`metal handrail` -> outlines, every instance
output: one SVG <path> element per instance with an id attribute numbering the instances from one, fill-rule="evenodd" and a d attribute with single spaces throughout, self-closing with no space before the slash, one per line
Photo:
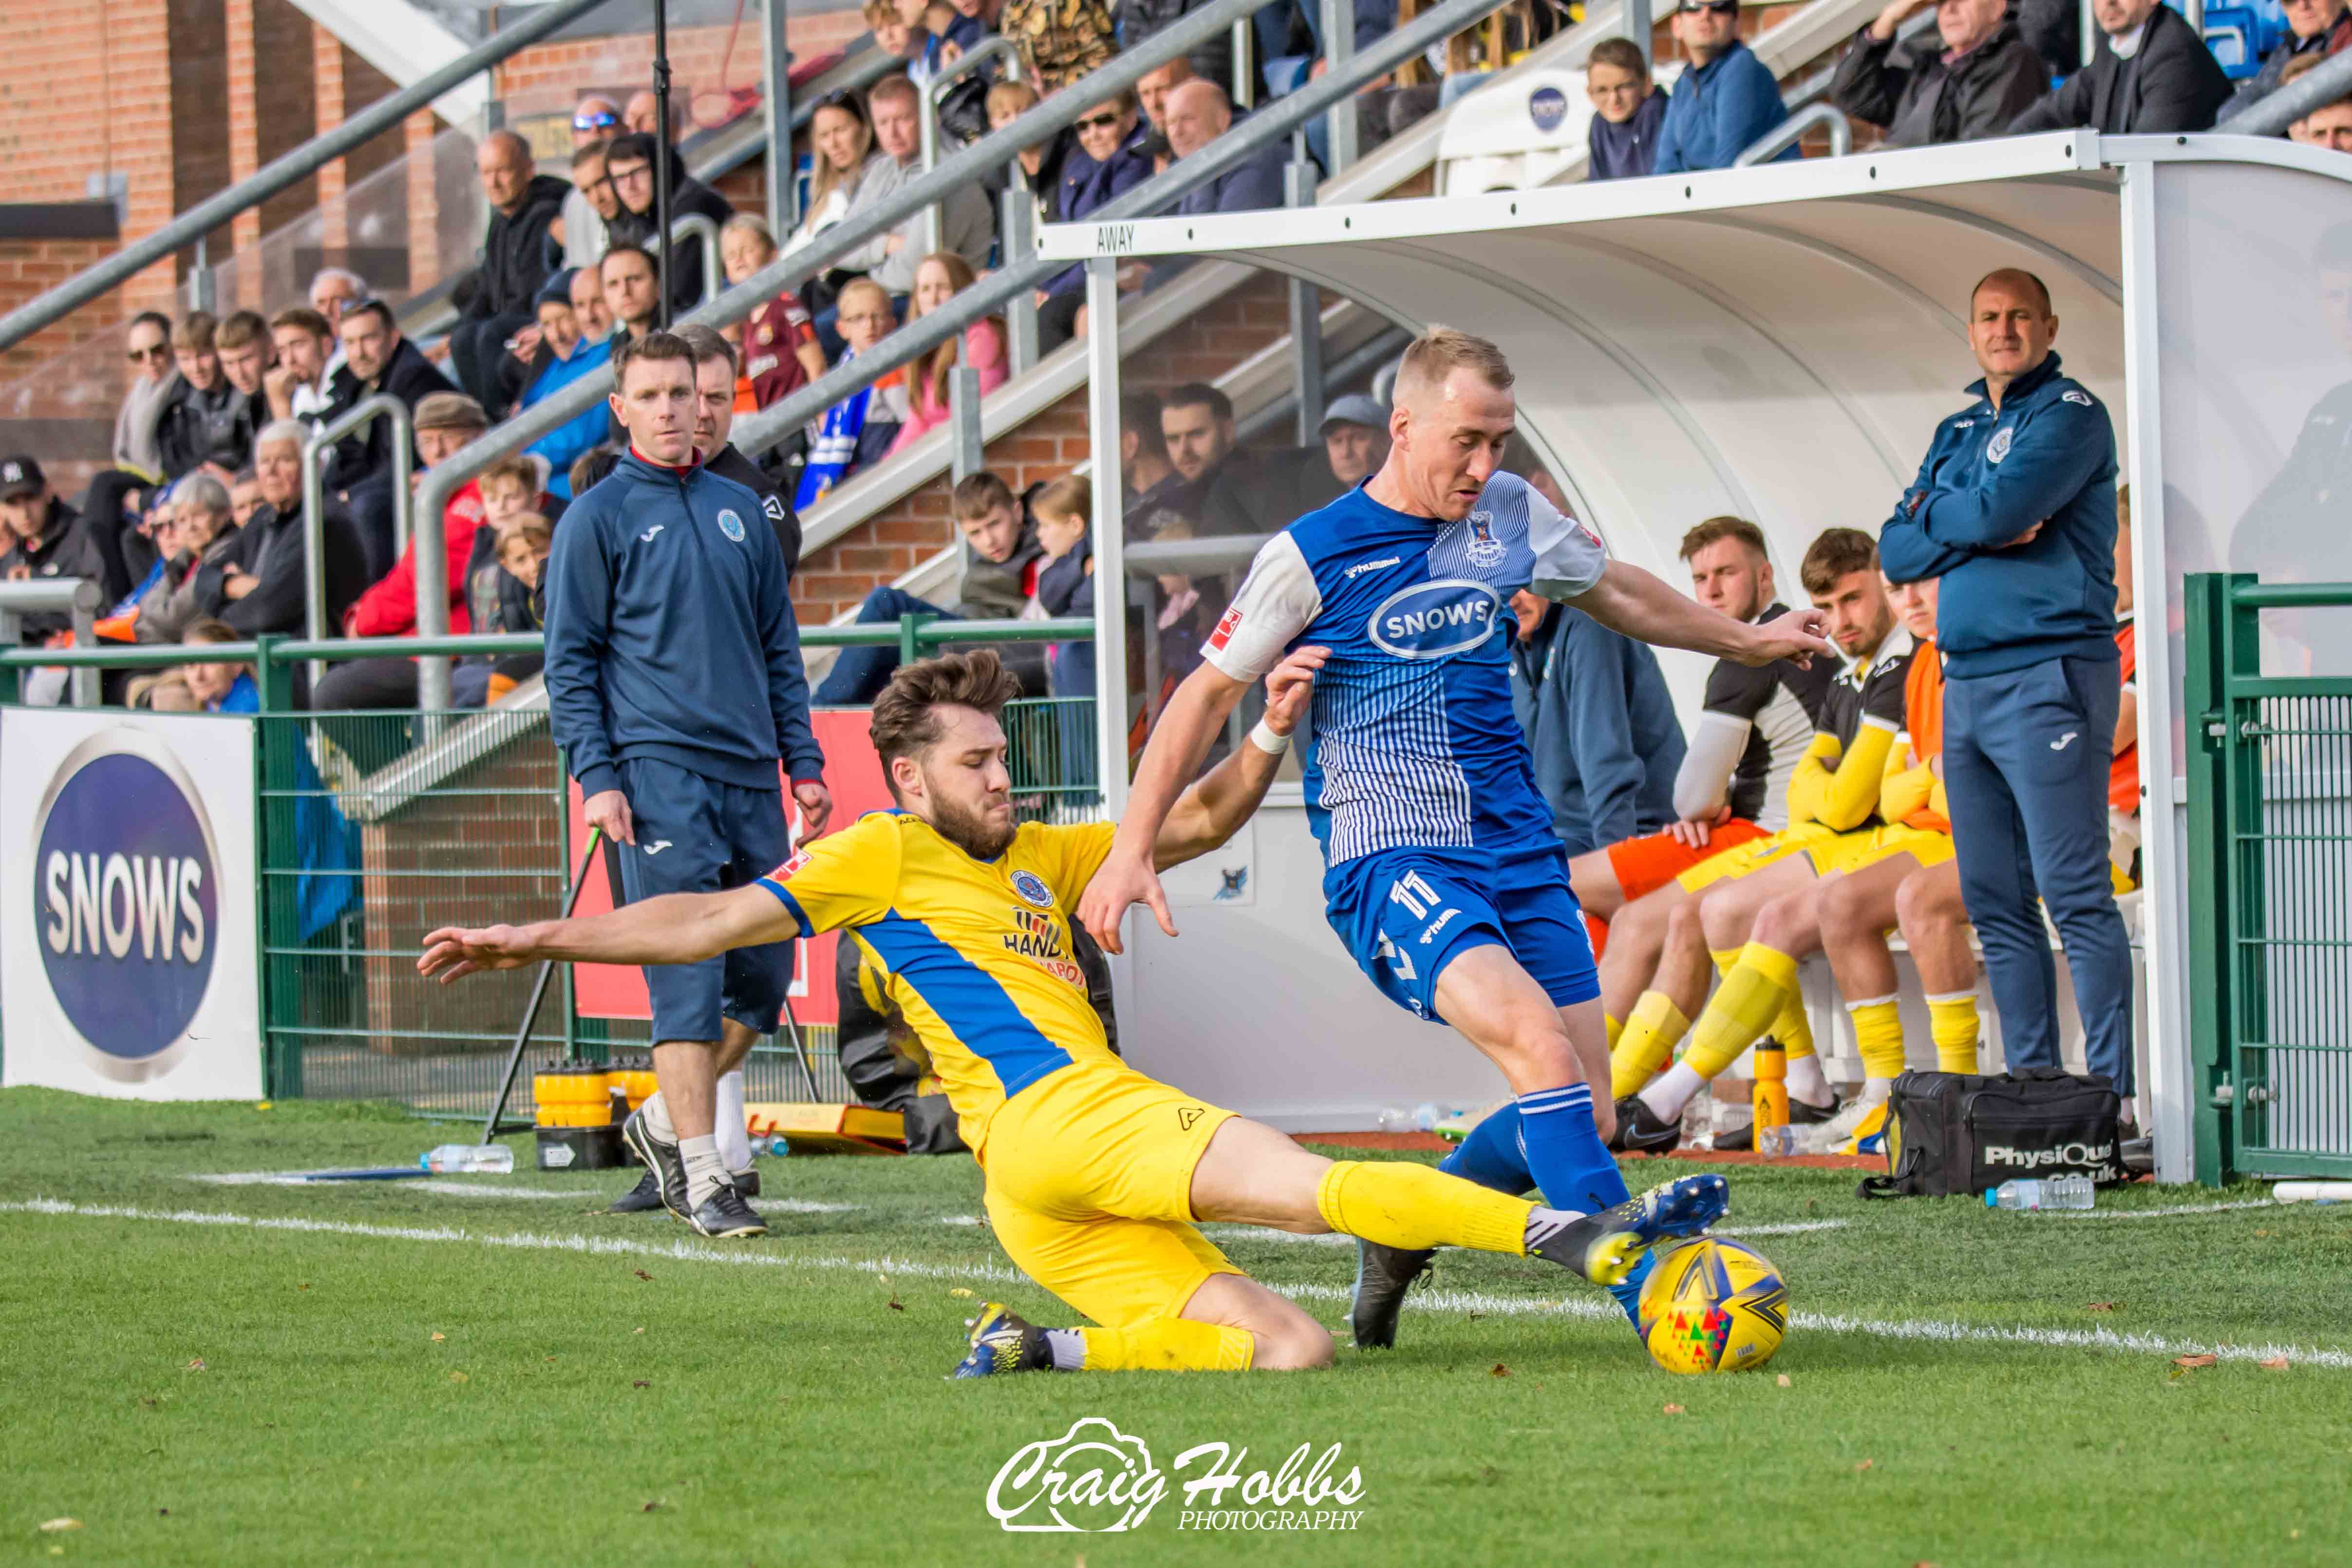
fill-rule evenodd
<path id="1" fill-rule="evenodd" d="M 166 226 L 0 319 L 0 350 L 9 348 L 160 260 L 230 223 L 236 216 L 285 190 L 383 132 L 396 127 L 411 113 L 597 7 L 607 0 L 562 0 L 532 14 L 406 89 L 381 100 L 332 130 L 278 158 L 255 174 L 187 210 Z"/>
<path id="2" fill-rule="evenodd" d="M 866 212 L 849 215 L 807 244 L 783 255 L 715 300 L 707 300 L 682 320 L 716 327 L 741 321 L 761 305 L 832 267 L 838 259 L 892 228 L 973 175 L 999 166 L 1021 148 L 1051 136 L 1106 98 L 1133 87 L 1144 75 L 1252 13 L 1264 0 L 1218 0 L 1183 17 L 904 186 Z M 456 489 L 505 453 L 521 449 L 603 401 L 614 384 L 610 369 L 602 367 L 487 434 L 427 472 L 416 500 L 420 528 L 437 536 L 442 510 Z M 1360 81 L 1359 71 L 1323 79 L 1350 89 Z M 1160 187 L 1164 201 L 1200 182 L 1189 179 L 1179 187 Z M 978 320 L 978 314 L 955 321 L 956 332 Z M 926 336 L 925 347 L 937 345 L 948 333 Z M 1201 182 L 1223 172 L 1224 163 L 1215 163 Z M 1478 15 L 1501 1 L 1477 0 Z M 1213 149 L 1203 149 L 1186 163 L 1210 158 Z M 1254 125 L 1266 114 L 1263 110 L 1236 130 Z M 947 312 L 935 312 L 924 321 L 949 320 Z M 894 343 L 908 335 L 904 328 L 885 343 Z"/>
<path id="3" fill-rule="evenodd" d="M 2283 134 L 2294 121 L 2352 93 L 2352 50 L 2326 58 L 2318 67 L 2285 87 L 2278 89 L 2241 111 L 2218 122 L 2213 128 L 2218 132 L 2271 136 Z"/>
<path id="4" fill-rule="evenodd" d="M 717 221 L 706 214 L 688 213 L 673 219 L 667 245 L 673 250 L 682 239 L 698 237 L 702 242 L 700 256 L 703 277 L 703 301 L 714 300 L 725 288 L 720 246 L 720 229 Z"/>
<path id="5" fill-rule="evenodd" d="M 1286 139 L 1295 129 L 1352 95 L 1359 86 L 1488 14 L 1508 0 L 1448 0 L 1381 38 L 1355 58 L 1347 70 L 1327 72 L 1237 122 L 1215 141 L 1111 201 L 1086 221 L 1097 226 L 1148 216 L 1214 179 L 1266 143 Z M 982 279 L 943 305 L 766 409 L 738 420 L 732 444 L 748 454 L 766 450 L 839 400 L 917 359 L 1034 289 L 1069 264 L 1060 260 L 1015 261 L 1008 255 L 999 270 Z M 1013 136 L 1024 145 L 1037 134 L 1025 127 L 1035 110 L 966 152 L 993 153 L 999 138 Z M 1192 13 L 1185 23 L 1223 15 L 1223 5 Z M 1184 23 L 1153 36 L 1150 45 L 1183 33 Z M 1098 89 L 1084 96 L 1088 108 L 1103 100 Z"/>
<path id="6" fill-rule="evenodd" d="M 6 645 L 5 652 L 24 655 L 19 667 L 73 668 L 69 694 L 74 707 L 96 706 L 100 693 L 97 669 L 74 668 L 77 660 L 68 656 L 91 648 L 95 642 L 94 626 L 103 591 L 100 583 L 86 577 L 0 581 L 0 642 Z M 21 616 L 26 613 L 53 613 L 63 610 L 71 616 L 76 647 L 71 649 L 37 649 L 22 647 Z"/>
<path id="7" fill-rule="evenodd" d="M 1814 125 L 1826 125 L 1830 131 L 1832 157 L 1843 157 L 1853 151 L 1853 135 L 1850 119 L 1832 102 L 1815 102 L 1789 116 L 1785 121 L 1745 149 L 1735 158 L 1733 167 L 1749 166 L 1774 157 L 1799 142 Z"/>
<path id="8" fill-rule="evenodd" d="M 396 560 L 405 551 L 412 528 L 413 416 L 406 404 L 394 395 L 378 392 L 317 429 L 304 444 L 300 456 L 302 521 L 305 557 L 305 631 L 314 641 L 330 635 L 325 624 L 324 457 L 337 441 L 383 416 L 393 424 L 393 496 Z M 313 669 L 313 680 L 322 672 Z"/>
<path id="9" fill-rule="evenodd" d="M 921 171 L 928 174 L 936 166 L 939 137 L 938 111 L 943 90 L 994 58 L 1017 58 L 1017 49 L 1012 38 L 998 34 L 982 40 L 951 64 L 936 72 L 922 89 L 919 114 Z M 936 254 L 942 247 L 943 208 L 936 203 L 923 209 L 923 257 Z"/>

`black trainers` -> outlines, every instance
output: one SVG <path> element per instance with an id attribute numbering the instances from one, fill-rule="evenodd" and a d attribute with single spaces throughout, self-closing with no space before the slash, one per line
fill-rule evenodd
<path id="1" fill-rule="evenodd" d="M 761 1193 L 761 1179 L 759 1171 L 756 1166 L 743 1171 L 730 1173 L 729 1178 L 740 1194 L 747 1199 L 757 1198 Z"/>
<path id="2" fill-rule="evenodd" d="M 1790 1099 L 1790 1124 L 1793 1126 L 1826 1123 L 1833 1120 L 1843 1107 L 1843 1102 L 1832 1089 L 1831 1103 L 1826 1107 L 1817 1107 L 1795 1096 Z M 1752 1123 L 1716 1134 L 1712 1147 L 1718 1151 L 1745 1152 L 1753 1150 L 1754 1129 Z"/>
<path id="3" fill-rule="evenodd" d="M 2154 1167 L 2152 1136 L 2142 1133 L 2135 1122 L 2122 1121 L 2118 1130 L 2118 1159 L 2126 1172 L 2134 1176 L 2152 1174 Z"/>
<path id="4" fill-rule="evenodd" d="M 950 1379 L 974 1378 L 1012 1373 L 1052 1370 L 1053 1359 L 1044 1332 L 997 1302 L 982 1302 L 978 1317 L 967 1321 L 969 1351 L 950 1374 Z"/>
<path id="5" fill-rule="evenodd" d="M 634 1188 L 614 1201 L 606 1212 L 612 1214 L 630 1214 L 657 1211 L 665 1207 L 661 1193 L 659 1178 L 649 1166 Z"/>
<path id="6" fill-rule="evenodd" d="M 1660 1119 L 1636 1093 L 1615 1101 L 1617 1126 L 1609 1146 L 1612 1151 L 1645 1153 L 1660 1153 L 1672 1152 L 1681 1142 L 1681 1118 Z"/>
<path id="7" fill-rule="evenodd" d="M 653 1135 L 641 1109 L 626 1117 L 622 1127 L 623 1139 L 642 1162 L 656 1184 L 662 1204 L 680 1218 L 687 1218 L 688 1181 L 677 1144 L 660 1141 Z"/>
<path id="8" fill-rule="evenodd" d="M 734 1186 L 723 1182 L 685 1218 L 699 1235 L 714 1238 L 746 1237 L 765 1235 L 769 1227 Z"/>
<path id="9" fill-rule="evenodd" d="M 1359 1238 L 1359 1271 L 1354 1284 L 1350 1320 L 1354 1342 L 1360 1349 L 1387 1349 L 1394 1346 L 1399 1315 L 1408 1289 L 1429 1278 L 1435 1249 L 1405 1249 Z"/>

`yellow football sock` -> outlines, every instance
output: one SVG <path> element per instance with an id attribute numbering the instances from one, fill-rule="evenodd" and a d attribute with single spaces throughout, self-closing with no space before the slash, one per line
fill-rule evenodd
<path id="1" fill-rule="evenodd" d="M 1895 997 L 1888 996 L 1847 1004 L 1856 1033 L 1858 1048 L 1868 1079 L 1891 1080 L 1905 1071 L 1905 1050 L 1898 1003 Z"/>
<path id="2" fill-rule="evenodd" d="M 1764 1036 L 1789 1000 L 1797 995 L 1797 959 L 1759 942 L 1750 942 L 1744 950 L 1692 1029 L 1692 1043 L 1683 1060 L 1704 1080 L 1714 1079 L 1727 1069 L 1747 1047 Z"/>
<path id="3" fill-rule="evenodd" d="M 1720 950 L 1710 950 L 1710 955 L 1719 979 L 1727 977 L 1738 963 L 1744 951 L 1738 947 Z"/>
<path id="4" fill-rule="evenodd" d="M 1790 1062 L 1814 1056 L 1816 1047 L 1801 991 L 1792 988 L 1767 1032 L 1781 1043 Z"/>
<path id="5" fill-rule="evenodd" d="M 1336 1162 L 1318 1184 L 1318 1210 L 1333 1230 L 1391 1247 L 1415 1250 L 1448 1245 L 1523 1256 L 1528 1218 L 1536 1205 L 1423 1165 L 1402 1162 Z"/>
<path id="6" fill-rule="evenodd" d="M 1612 1016 L 1604 1015 L 1607 1041 L 1610 1048 L 1613 1051 L 1625 1027 L 1625 1022 Z"/>
<path id="7" fill-rule="evenodd" d="M 1255 1340 L 1249 1330 L 1173 1318 L 1153 1321 L 1122 1329 L 1080 1328 L 1085 1346 L 1085 1369 L 1090 1371 L 1148 1370 L 1248 1370 L 1253 1364 Z"/>
<path id="8" fill-rule="evenodd" d="M 1927 997 L 1940 1071 L 1972 1075 L 1977 1070 L 1979 1026 L 1976 994 L 1971 991 Z"/>
<path id="9" fill-rule="evenodd" d="M 1690 1027 L 1688 1022 L 1669 997 L 1656 991 L 1643 992 L 1612 1051 L 1612 1095 L 1618 1100 L 1639 1091 L 1668 1064 L 1676 1045 Z"/>

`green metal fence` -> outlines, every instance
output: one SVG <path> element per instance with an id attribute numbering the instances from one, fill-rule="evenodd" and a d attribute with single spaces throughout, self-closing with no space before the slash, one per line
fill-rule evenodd
<path id="1" fill-rule="evenodd" d="M 537 651 L 536 637 L 473 637 L 368 644 L 276 639 L 205 648 L 208 660 L 252 662 L 263 694 L 256 726 L 264 1050 L 273 1096 L 395 1100 L 427 1115 L 479 1120 L 488 1113 L 533 982 L 530 969 L 478 975 L 457 988 L 425 984 L 414 970 L 425 933 L 439 926 L 546 918 L 560 910 L 584 847 L 569 841 L 567 781 L 541 704 L 454 711 L 307 712 L 294 706 L 292 667 L 305 660 L 432 652 L 464 656 Z M 1018 811 L 1027 819 L 1081 821 L 1096 813 L 1094 701 L 1066 698 L 1018 701 L 1004 713 Z M 529 1114 L 531 1070 L 567 1059 L 609 1060 L 650 1044 L 646 1023 L 580 1017 L 564 967 L 534 1026 L 509 1110 Z M 1089 621 L 970 623 L 911 616 L 900 624 L 807 629 L 809 647 L 897 642 L 912 658 L 950 642 L 1076 640 L 1092 637 Z M 0 650 L 0 695 L 12 701 L 19 670 L 61 664 L 150 670 L 190 662 L 188 648 Z M 745 1068 L 751 1099 L 803 1099 L 800 1063 L 781 1037 L 756 1047 Z M 846 1100 L 829 1024 L 802 1031 L 819 1094 Z"/>
<path id="2" fill-rule="evenodd" d="M 2263 674 L 2264 614 L 2306 613 L 2272 632 L 2280 649 L 2352 648 L 2352 584 L 2263 585 L 2249 575 L 2193 574 L 2188 580 L 2186 696 L 2192 1032 L 2199 1179 L 2216 1184 L 2233 1173 L 2352 1175 L 2352 676 Z"/>

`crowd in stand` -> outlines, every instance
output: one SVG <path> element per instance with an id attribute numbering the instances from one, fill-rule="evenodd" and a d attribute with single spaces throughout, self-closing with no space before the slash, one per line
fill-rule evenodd
<path id="1" fill-rule="evenodd" d="M 1013 47 L 948 89 L 938 105 L 944 150 L 987 132 L 1196 7 L 1179 0 L 867 0 L 871 45 L 907 64 L 864 92 L 829 96 L 813 111 L 803 217 L 783 237 L 699 181 L 658 126 L 652 94 L 583 97 L 573 110 L 569 179 L 541 173 L 523 138 L 503 130 L 483 138 L 476 165 L 489 219 L 444 342 L 421 345 L 357 275 L 331 267 L 311 279 L 307 301 L 261 312 L 140 314 L 123 338 L 132 375 L 114 427 L 110 462 L 74 507 L 54 492 L 36 455 L 0 464 L 8 576 L 91 576 L 103 586 L 106 637 L 168 643 L 215 624 L 242 637 L 307 629 L 301 450 L 321 426 L 386 394 L 410 414 L 412 480 L 507 417 L 561 395 L 661 320 L 665 256 L 671 312 L 699 305 L 707 284 L 700 235 L 667 244 L 653 222 L 656 159 L 667 159 L 673 213 L 710 218 L 729 289 L 885 201 L 919 174 L 923 97 L 939 73 L 993 36 Z M 1830 91 L 1838 105 L 1906 147 L 2080 125 L 2116 132 L 2198 131 L 2291 82 L 2352 41 L 2352 0 L 2287 0 L 2287 37 L 2235 90 L 2192 27 L 2156 0 L 2095 0 L 2087 65 L 2073 4 L 2056 0 L 1891 0 L 1843 54 Z M 936 251 L 919 216 L 872 237 L 724 334 L 725 417 L 773 406 L 949 301 L 997 264 L 999 198 L 1024 190 L 1042 221 L 1081 220 L 1235 124 L 1229 40 L 1223 35 L 1161 66 L 940 205 Z M 1688 62 L 1667 91 L 1630 41 L 1604 40 L 1589 56 L 1591 179 L 1724 167 L 1788 115 L 1772 73 L 1740 39 L 1738 0 L 1684 0 L 1667 24 Z M 1129 398 L 1126 472 L 1145 539 L 1265 531 L 1377 465 L 1378 408 L 1334 405 L 1329 450 L 1284 456 L 1239 477 L 1230 406 L 1212 387 L 1191 385 L 1148 409 Z M 444 518 L 450 630 L 534 630 L 532 560 L 578 490 L 611 468 L 618 425 L 596 405 L 457 492 Z M 1006 325 L 985 318 L 943 346 L 828 406 L 757 463 L 728 448 L 797 563 L 800 511 L 860 469 L 915 444 L 949 419 L 951 371 L 971 366 L 986 394 L 1010 375 Z M 417 627 L 415 544 L 397 538 L 398 426 L 379 417 L 333 442 L 323 463 L 326 630 L 354 636 L 403 636 Z M 1034 599 L 1046 516 L 999 481 L 958 487 L 953 510 L 975 546 L 975 582 L 1013 562 L 1029 577 L 1018 596 L 968 586 L 959 613 L 1018 613 Z M 1381 78 L 1358 95 L 1360 135 L 1369 147 L 1458 96 L 1500 66 L 1467 34 L 1446 48 L 1439 82 Z M 1320 8 L 1293 0 L 1257 16 L 1258 94 L 1291 90 L 1321 72 Z M 1238 213 L 1282 205 L 1288 146 L 1276 141 L 1181 198 L 1183 214 Z M 401 705 L 415 696 L 410 660 L 376 659 L 340 667 L 305 699 L 320 707 Z M 1200 600 L 1231 584 L 1170 576 L 1159 601 L 1169 678 L 1187 668 Z M 1041 349 L 1087 331 L 1084 269 L 1072 266 L 1034 292 Z M 2352 152 L 2352 98 L 2297 121 L 2294 140 Z M 827 684 L 828 700 L 862 700 L 887 665 L 845 658 Z M 1507 13 L 1507 54 L 1534 47 L 1562 23 L 1543 6 Z M 484 661 L 460 671 L 460 698 L 483 701 L 521 668 Z M 1393 0 L 1357 0 L 1359 46 L 1395 25 Z M 1124 291 L 1159 288 L 1181 268 L 1135 265 L 1118 275 Z M 1017 521 L 1000 556 L 981 546 L 994 527 L 1009 507 Z M 64 618 L 34 616 L 28 637 L 66 636 Z M 869 617 L 908 607 L 884 589 L 865 606 Z M 1933 3 L 1932 28 L 1905 26 Z"/>

